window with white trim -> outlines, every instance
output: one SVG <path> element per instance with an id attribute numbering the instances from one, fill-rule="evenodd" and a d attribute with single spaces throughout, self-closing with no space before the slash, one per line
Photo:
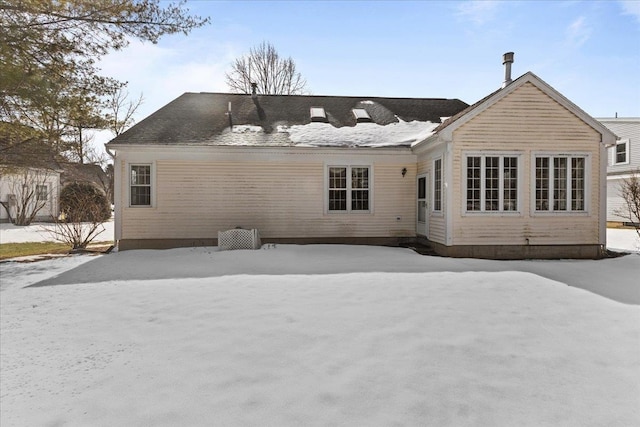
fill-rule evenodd
<path id="1" fill-rule="evenodd" d="M 442 212 L 442 159 L 435 159 L 433 166 L 434 175 L 433 184 L 433 204 L 432 204 L 434 212 Z"/>
<path id="2" fill-rule="evenodd" d="M 518 155 L 466 155 L 466 212 L 518 212 Z"/>
<path id="3" fill-rule="evenodd" d="M 537 155 L 535 159 L 535 210 L 539 212 L 548 211 L 570 212 L 575 211 L 585 212 L 586 208 L 585 198 L 586 190 L 586 155 L 561 155 L 557 156 Z"/>
<path id="4" fill-rule="evenodd" d="M 47 185 L 36 185 L 36 199 L 39 201 L 47 201 L 49 196 L 48 187 Z"/>
<path id="5" fill-rule="evenodd" d="M 151 165 L 130 165 L 130 206 L 151 206 Z"/>
<path id="6" fill-rule="evenodd" d="M 329 212 L 370 212 L 370 166 L 329 166 L 328 171 L 328 208 Z"/>
<path id="7" fill-rule="evenodd" d="M 629 140 L 628 139 L 624 140 L 621 140 L 617 142 L 615 147 L 613 147 L 613 163 L 611 163 L 615 165 L 620 164 L 625 164 L 629 163 Z"/>

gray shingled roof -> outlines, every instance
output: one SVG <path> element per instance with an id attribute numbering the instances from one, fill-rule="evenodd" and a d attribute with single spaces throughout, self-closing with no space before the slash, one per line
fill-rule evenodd
<path id="1" fill-rule="evenodd" d="M 356 126 L 356 119 L 352 112 L 352 108 L 365 108 L 374 123 L 380 125 L 414 121 L 440 123 L 442 117 L 450 117 L 465 109 L 469 105 L 457 99 L 423 98 L 396 98 L 284 95 L 258 95 L 256 99 L 247 94 L 209 93 L 185 93 L 112 140 L 109 144 L 113 146 L 125 144 L 172 144 L 246 145 L 285 146 L 295 145 L 282 130 L 292 126 L 310 124 L 310 107 L 324 107 L 327 117 L 327 122 L 336 128 Z M 261 132 L 237 132 L 238 125 L 261 126 Z M 233 132 L 229 131 L 231 124 L 237 129 Z M 231 105 L 231 115 L 227 113 Z"/>
<path id="2" fill-rule="evenodd" d="M 61 167 L 56 158 L 57 153 L 48 145 L 35 139 L 30 139 L 14 144 L 10 144 L 4 140 L 0 141 L 0 165 L 4 166 L 24 168 L 33 168 L 55 170 L 60 170 Z"/>

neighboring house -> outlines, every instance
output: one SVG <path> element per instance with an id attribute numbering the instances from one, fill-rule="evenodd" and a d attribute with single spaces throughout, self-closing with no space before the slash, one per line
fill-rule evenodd
<path id="1" fill-rule="evenodd" d="M 510 61 L 506 58 L 507 74 L 503 87 L 472 106 L 455 99 L 424 99 L 357 97 L 253 95 L 213 93 L 186 93 L 112 140 L 107 146 L 115 154 L 115 237 L 120 249 L 215 245 L 217 232 L 238 227 L 259 229 L 263 242 L 396 244 L 419 240 L 445 255 L 495 258 L 554 257 L 596 258 L 602 255 L 605 243 L 606 145 L 615 143 L 615 135 L 531 72 L 511 82 Z"/>
<path id="2" fill-rule="evenodd" d="M 112 188 L 112 183 L 108 174 L 104 171 L 100 165 L 96 164 L 66 163 L 62 164 L 63 171 L 61 175 L 61 184 L 63 188 L 68 184 L 73 182 L 88 183 L 92 184 L 103 192 L 111 202 Z"/>
<path id="3" fill-rule="evenodd" d="M 640 118 L 619 118 L 598 118 L 600 122 L 617 135 L 619 139 L 608 151 L 607 186 L 607 221 L 615 223 L 631 225 L 630 217 L 619 216 L 620 211 L 627 212 L 626 206 L 620 192 L 621 188 L 620 185 L 624 179 L 628 178 L 635 172 L 640 172 Z M 637 217 L 634 222 L 638 221 Z"/>
<path id="4" fill-rule="evenodd" d="M 5 142 L 0 142 L 0 222 L 15 222 L 17 217 L 30 218 L 33 214 L 33 220 L 40 221 L 50 221 L 59 214 L 60 175 L 62 170 L 55 157 L 55 153 L 47 145 L 34 140 L 29 140 L 12 145 Z"/>

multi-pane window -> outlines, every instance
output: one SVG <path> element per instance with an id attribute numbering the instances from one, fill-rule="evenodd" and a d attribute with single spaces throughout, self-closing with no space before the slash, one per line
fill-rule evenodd
<path id="1" fill-rule="evenodd" d="M 330 166 L 328 173 L 328 211 L 355 212 L 368 212 L 370 208 L 370 170 L 368 166 Z"/>
<path id="2" fill-rule="evenodd" d="M 433 194 L 433 210 L 438 212 L 442 210 L 442 159 L 436 159 L 434 162 L 434 174 L 433 187 L 434 185 Z"/>
<path id="3" fill-rule="evenodd" d="M 623 164 L 628 163 L 629 140 L 623 140 L 618 142 L 614 148 L 614 153 L 613 164 Z"/>
<path id="4" fill-rule="evenodd" d="M 571 210 L 576 211 L 580 211 L 585 210 L 585 157 L 571 158 Z"/>
<path id="5" fill-rule="evenodd" d="M 47 185 L 36 185 L 36 199 L 39 201 L 47 201 L 48 199 L 48 189 Z"/>
<path id="6" fill-rule="evenodd" d="M 517 157 L 505 157 L 503 160 L 503 201 L 504 209 L 508 211 L 513 211 L 517 210 L 517 187 L 518 183 L 517 162 Z"/>
<path id="7" fill-rule="evenodd" d="M 518 210 L 518 157 L 507 155 L 478 155 L 466 157 L 466 211 L 471 212 L 514 212 Z"/>
<path id="8" fill-rule="evenodd" d="M 481 157 L 477 156 L 473 157 L 467 157 L 467 172 L 466 176 L 467 182 L 467 192 L 466 196 L 467 202 L 467 211 L 481 211 Z"/>
<path id="9" fill-rule="evenodd" d="M 586 158 L 582 156 L 536 156 L 535 161 L 535 211 L 585 211 L 585 196 Z"/>
<path id="10" fill-rule="evenodd" d="M 130 170 L 130 206 L 151 206 L 151 165 L 131 165 Z"/>

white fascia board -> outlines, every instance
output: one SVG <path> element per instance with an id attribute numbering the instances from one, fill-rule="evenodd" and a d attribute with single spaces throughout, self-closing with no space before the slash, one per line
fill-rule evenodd
<path id="1" fill-rule="evenodd" d="M 434 147 L 443 143 L 442 139 L 439 136 L 439 134 L 433 134 L 424 140 L 412 146 L 411 149 L 415 154 L 420 154 L 425 152 Z"/>

